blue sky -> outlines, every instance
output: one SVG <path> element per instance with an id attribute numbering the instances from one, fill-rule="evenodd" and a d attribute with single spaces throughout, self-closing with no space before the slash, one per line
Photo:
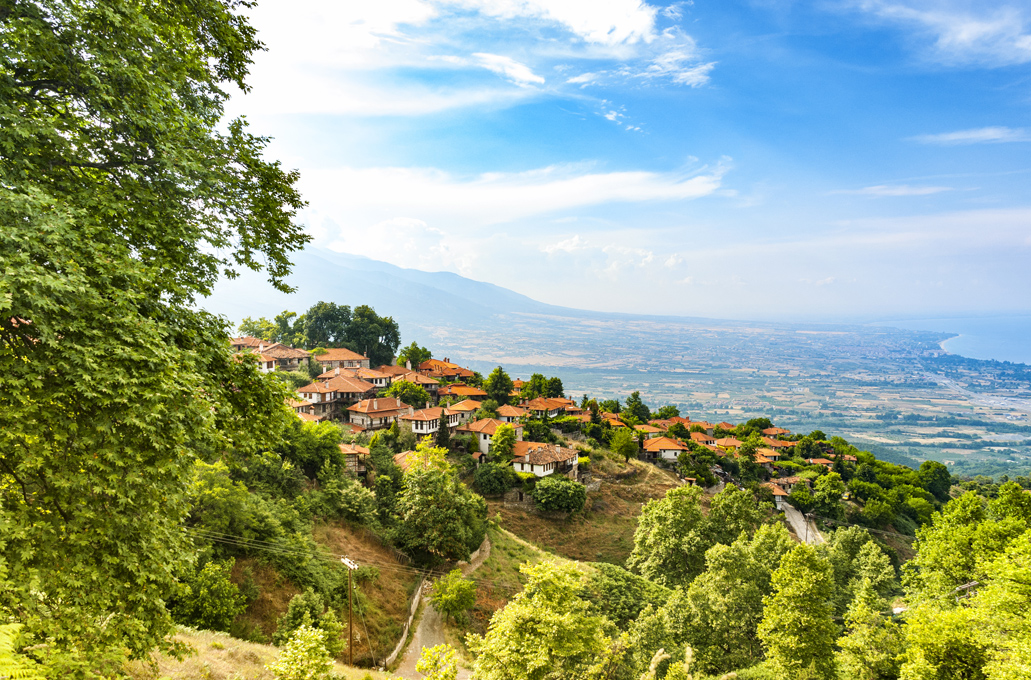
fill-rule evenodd
<path id="1" fill-rule="evenodd" d="M 290 0 L 265 0 L 251 15 L 268 50 L 255 58 L 249 95 L 235 95 L 227 112 L 247 115 L 255 131 L 274 137 L 269 154 L 301 172 L 300 188 L 310 205 L 302 217 L 318 248 L 349 252 L 428 271 L 446 270 L 504 286 L 549 303 L 601 310 L 744 318 L 834 319 L 1031 312 L 1031 2 L 968 2 L 900 0 L 645 3 L 638 0 Z"/>

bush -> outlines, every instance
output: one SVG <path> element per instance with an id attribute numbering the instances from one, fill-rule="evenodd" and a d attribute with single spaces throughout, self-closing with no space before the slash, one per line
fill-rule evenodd
<path id="1" fill-rule="evenodd" d="M 431 592 L 431 600 L 438 611 L 448 617 L 452 618 L 472 608 L 476 601 L 477 586 L 473 581 L 465 579 L 459 569 L 455 569 L 439 579 L 433 584 Z"/>
<path id="2" fill-rule="evenodd" d="M 586 488 L 581 484 L 563 477 L 552 475 L 539 480 L 534 491 L 534 499 L 536 506 L 542 510 L 554 512 L 579 512 L 584 508 L 586 501 Z"/>
<path id="3" fill-rule="evenodd" d="M 287 611 L 277 619 L 277 629 L 273 637 L 273 642 L 278 645 L 292 641 L 297 631 L 306 627 L 314 627 L 323 633 L 322 642 L 329 655 L 338 657 L 344 650 L 345 644 L 342 638 L 344 628 L 332 610 L 326 610 L 322 597 L 310 589 L 291 598 Z"/>
<path id="4" fill-rule="evenodd" d="M 267 666 L 277 680 L 322 680 L 329 677 L 329 672 L 333 665 L 332 661 L 324 643 L 326 636 L 325 632 L 305 624 L 294 631 L 279 658 L 276 662 Z"/>
<path id="5" fill-rule="evenodd" d="M 178 599 L 172 608 L 173 617 L 179 623 L 202 629 L 227 632 L 233 621 L 246 607 L 246 599 L 240 592 L 237 586 L 230 581 L 230 574 L 235 560 L 221 561 L 209 561 L 188 584 L 189 594 Z"/>
<path id="6" fill-rule="evenodd" d="M 590 466 L 591 460 L 588 455 L 578 457 L 578 465 L 580 469 L 584 470 L 588 470 Z"/>
<path id="7" fill-rule="evenodd" d="M 516 471 L 516 476 L 522 483 L 522 487 L 525 492 L 532 492 L 539 478 L 535 474 L 528 472 L 522 472 Z"/>
<path id="8" fill-rule="evenodd" d="M 475 474 L 475 484 L 480 493 L 487 496 L 501 495 L 517 483 L 516 473 L 511 465 L 502 463 L 485 463 L 477 468 Z"/>

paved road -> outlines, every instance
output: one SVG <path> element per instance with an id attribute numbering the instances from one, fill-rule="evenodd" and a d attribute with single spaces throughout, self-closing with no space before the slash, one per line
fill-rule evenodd
<path id="1" fill-rule="evenodd" d="M 411 680 L 420 680 L 424 676 L 415 669 L 424 647 L 432 647 L 445 643 L 443 615 L 436 611 L 428 597 L 431 585 L 427 583 L 424 587 L 424 602 L 422 616 L 405 651 L 400 664 L 395 672 L 397 676 Z M 491 547 L 489 537 L 485 537 L 476 557 L 472 562 L 461 566 L 462 573 L 467 576 L 481 566 L 490 557 Z M 459 667 L 457 680 L 467 680 L 472 676 L 469 670 Z"/>
<path id="2" fill-rule="evenodd" d="M 807 522 L 803 515 L 797 509 L 790 505 L 785 505 L 785 512 L 786 518 L 799 539 L 811 545 L 818 545 L 826 541 L 812 522 Z"/>

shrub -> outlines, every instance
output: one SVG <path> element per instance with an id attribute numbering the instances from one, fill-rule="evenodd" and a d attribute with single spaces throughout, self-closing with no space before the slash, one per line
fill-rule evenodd
<path id="1" fill-rule="evenodd" d="M 539 480 L 534 491 L 534 500 L 537 507 L 545 511 L 562 512 L 577 512 L 583 510 L 586 500 L 586 488 L 581 484 L 563 477 L 552 475 Z"/>
<path id="2" fill-rule="evenodd" d="M 578 457 L 578 465 L 581 469 L 586 470 L 590 467 L 591 460 L 589 455 L 588 455 Z"/>
<path id="3" fill-rule="evenodd" d="M 438 611 L 448 617 L 454 617 L 472 608 L 476 601 L 476 594 L 477 586 L 473 581 L 465 579 L 459 569 L 454 569 L 445 576 L 437 580 L 432 587 L 431 594 L 431 600 Z"/>
<path id="4" fill-rule="evenodd" d="M 329 677 L 329 672 L 333 664 L 325 645 L 326 632 L 304 624 L 294 631 L 279 658 L 276 662 L 267 666 L 277 680 L 322 680 Z"/>
<path id="5" fill-rule="evenodd" d="M 237 586 L 230 581 L 230 574 L 235 560 L 231 559 L 223 562 L 209 561 L 188 584 L 188 594 L 179 598 L 172 608 L 173 617 L 177 622 L 201 629 L 227 632 L 233 621 L 246 607 L 246 599 L 240 592 Z"/>
<path id="6" fill-rule="evenodd" d="M 480 493 L 487 496 L 503 494 L 517 482 L 516 472 L 510 465 L 502 463 L 487 463 L 478 467 L 475 473 L 475 484 Z"/>

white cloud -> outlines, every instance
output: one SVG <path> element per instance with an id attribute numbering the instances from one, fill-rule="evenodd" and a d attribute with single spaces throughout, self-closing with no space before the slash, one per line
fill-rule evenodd
<path id="1" fill-rule="evenodd" d="M 516 61 L 509 57 L 487 53 L 475 53 L 471 56 L 476 58 L 481 66 L 508 79 L 518 85 L 523 86 L 534 84 L 544 84 L 544 78 L 532 72 L 530 68 L 523 64 Z"/>
<path id="2" fill-rule="evenodd" d="M 1031 131 L 1023 128 L 1013 128 L 996 126 L 956 131 L 946 133 L 921 135 L 910 138 L 914 141 L 925 144 L 944 145 L 962 145 L 986 143 L 1026 142 L 1031 140 Z"/>
<path id="3" fill-rule="evenodd" d="M 885 185 L 875 185 L 856 190 L 844 190 L 833 192 L 839 194 L 849 194 L 864 195 L 880 197 L 894 197 L 925 196 L 954 190 L 950 187 L 936 186 Z"/>
<path id="4" fill-rule="evenodd" d="M 689 200 L 711 195 L 719 189 L 725 166 L 718 166 L 694 175 L 640 171 L 594 172 L 589 167 L 564 165 L 547 167 L 520 173 L 489 173 L 466 178 L 458 177 L 434 168 L 361 168 L 311 169 L 302 174 L 299 187 L 308 200 L 328 214 L 348 215 L 353 223 L 368 225 L 400 215 L 412 216 L 432 224 L 444 224 L 474 228 L 484 225 L 505 223 L 531 216 L 611 203 Z"/>
<path id="5" fill-rule="evenodd" d="M 571 253 L 578 250 L 582 250 L 588 247 L 586 242 L 578 235 L 575 235 L 556 243 L 541 245 L 540 250 L 550 255 L 560 251 Z"/>
<path id="6" fill-rule="evenodd" d="M 509 19 L 518 18 L 543 20 L 561 24 L 585 42 L 609 46 L 652 41 L 655 37 L 654 25 L 657 8 L 638 0 L 595 0 L 588 2 L 581 0 L 457 0 L 454 4 L 476 9 L 487 16 Z"/>
<path id="7" fill-rule="evenodd" d="M 970 65 L 999 66 L 1031 62 L 1031 34 L 1028 30 L 1029 20 L 1027 8 L 1008 4 L 999 6 L 972 0 L 860 0 L 856 6 L 882 20 L 910 27 L 930 43 L 927 47 L 927 56 L 936 61 L 951 65 Z"/>

